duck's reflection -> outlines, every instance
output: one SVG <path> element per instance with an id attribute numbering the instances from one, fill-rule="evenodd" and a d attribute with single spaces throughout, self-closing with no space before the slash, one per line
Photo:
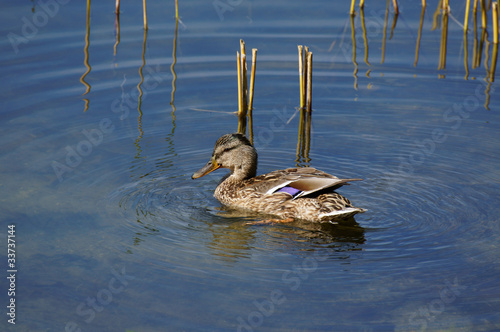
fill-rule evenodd
<path id="1" fill-rule="evenodd" d="M 336 256 L 341 252 L 359 251 L 361 246 L 365 241 L 365 229 L 358 224 L 353 217 L 343 220 L 337 224 L 325 223 L 313 223 L 309 221 L 296 220 L 288 223 L 271 223 L 259 224 L 260 221 L 267 221 L 266 216 L 248 212 L 221 207 L 216 213 L 220 217 L 227 219 L 227 223 L 218 223 L 209 227 L 212 237 L 207 245 L 215 256 L 227 261 L 235 261 L 241 258 L 250 256 L 252 250 L 264 245 L 276 246 L 289 251 L 295 251 L 290 246 L 296 246 L 298 250 L 314 250 L 315 246 L 320 244 L 322 248 L 332 248 L 331 255 Z M 260 244 L 255 241 L 264 243 L 269 242 L 274 242 L 274 244 Z"/>

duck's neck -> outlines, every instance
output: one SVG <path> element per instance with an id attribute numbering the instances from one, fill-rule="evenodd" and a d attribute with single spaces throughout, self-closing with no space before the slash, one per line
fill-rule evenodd
<path id="1" fill-rule="evenodd" d="M 238 182 L 239 181 L 243 181 L 252 178 L 256 176 L 257 166 L 257 153 L 253 147 L 248 147 L 248 151 L 241 155 L 239 162 L 230 168 L 231 172 L 229 176 L 226 180 L 234 181 Z"/>
<path id="2" fill-rule="evenodd" d="M 240 162 L 230 168 L 231 172 L 222 179 L 215 191 L 214 196 L 220 201 L 225 204 L 230 205 L 234 195 L 233 195 L 242 184 L 246 180 L 250 179 L 256 176 L 257 166 L 257 155 L 254 149 L 252 149 L 252 153 L 242 155 Z"/>

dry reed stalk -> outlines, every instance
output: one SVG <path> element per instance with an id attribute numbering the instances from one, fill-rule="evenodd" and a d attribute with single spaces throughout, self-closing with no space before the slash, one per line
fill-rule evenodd
<path id="1" fill-rule="evenodd" d="M 426 0 L 422 0 L 422 7 L 426 7 Z"/>
<path id="2" fill-rule="evenodd" d="M 449 12 L 449 0 L 443 0 L 442 3 L 442 7 L 443 11 L 448 12 Z"/>
<path id="3" fill-rule="evenodd" d="M 420 43 L 422 34 L 422 30 L 425 13 L 426 6 L 424 5 L 423 4 L 422 8 L 419 27 L 417 41 L 416 45 L 415 58 L 414 67 L 416 67 L 418 62 L 419 52 Z"/>
<path id="4" fill-rule="evenodd" d="M 360 0 L 359 5 L 360 9 L 363 9 L 364 7 L 364 0 Z"/>
<path id="5" fill-rule="evenodd" d="M 253 103 L 254 87 L 255 77 L 256 65 L 257 49 L 253 48 L 255 49 L 252 49 L 252 63 L 251 72 L 250 83 L 249 92 L 248 105 L 248 109 L 249 117 L 251 116 L 253 108 Z"/>
<path id="6" fill-rule="evenodd" d="M 307 104 L 307 78 L 308 74 L 307 61 L 307 55 L 309 52 L 309 48 L 308 46 L 304 46 L 304 62 L 303 67 L 304 71 L 302 79 L 303 81 L 303 92 L 302 90 L 303 95 L 302 97 L 304 101 L 304 104 L 303 106 L 304 110 Z"/>
<path id="7" fill-rule="evenodd" d="M 143 0 L 143 11 L 144 25 L 144 29 L 147 30 L 148 30 L 147 18 L 146 5 L 146 0 Z"/>
<path id="8" fill-rule="evenodd" d="M 484 31 L 487 27 L 487 18 L 486 7 L 485 0 L 480 0 L 481 8 L 481 15 L 482 29 L 484 29 Z"/>
<path id="9" fill-rule="evenodd" d="M 470 7 L 470 0 L 467 0 L 466 5 L 465 15 L 464 22 L 464 31 L 466 32 L 468 29 L 469 11 Z"/>
<path id="10" fill-rule="evenodd" d="M 311 112 L 312 96 L 312 56 L 313 56 L 312 52 L 307 51 L 307 57 L 306 55 L 307 72 L 307 84 L 306 82 L 307 88 L 307 97 L 306 101 L 307 107 L 307 112 Z"/>
<path id="11" fill-rule="evenodd" d="M 116 0 L 115 7 L 115 13 L 118 14 L 119 14 L 120 4 L 120 0 Z"/>
<path id="12" fill-rule="evenodd" d="M 305 97 L 304 90 L 304 82 L 303 78 L 304 72 L 303 51 L 303 45 L 298 45 L 299 66 L 299 74 L 300 104 L 300 109 L 304 108 L 305 104 L 304 95 Z"/>
<path id="13" fill-rule="evenodd" d="M 494 44 L 498 44 L 499 39 L 498 22 L 498 4 L 497 2 L 493 2 L 492 6 L 492 10 L 493 28 L 493 42 Z"/>
<path id="14" fill-rule="evenodd" d="M 351 0 L 350 13 L 350 15 L 355 15 L 355 0 Z"/>
<path id="15" fill-rule="evenodd" d="M 392 0 L 395 12 L 397 15 L 399 12 L 397 0 Z"/>
<path id="16" fill-rule="evenodd" d="M 246 53 L 244 40 L 240 39 L 241 64 L 241 68 L 242 88 L 242 100 L 243 112 L 242 116 L 246 116 L 247 112 L 247 108 L 248 104 L 247 100 L 248 96 L 248 89 L 247 70 Z"/>
<path id="17" fill-rule="evenodd" d="M 241 63 L 241 59 L 240 54 L 237 50 L 237 66 L 238 92 L 238 113 L 240 117 L 243 112 L 242 92 L 242 82 Z"/>

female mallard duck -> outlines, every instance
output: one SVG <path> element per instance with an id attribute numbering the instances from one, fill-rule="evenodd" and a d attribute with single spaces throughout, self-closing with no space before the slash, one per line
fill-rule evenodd
<path id="1" fill-rule="evenodd" d="M 291 168 L 271 172 L 260 176 L 256 176 L 257 164 L 257 152 L 247 138 L 241 134 L 234 133 L 224 135 L 217 140 L 211 159 L 205 166 L 191 176 L 195 179 L 201 177 L 219 168 L 228 168 L 231 172 L 221 180 L 215 191 L 214 196 L 222 203 L 230 207 L 246 209 L 277 216 L 284 219 L 291 220 L 295 218 L 316 222 L 333 222 L 350 217 L 366 211 L 361 208 L 354 207 L 349 200 L 334 191 L 349 181 L 356 181 L 362 179 L 341 179 L 313 168 Z"/>

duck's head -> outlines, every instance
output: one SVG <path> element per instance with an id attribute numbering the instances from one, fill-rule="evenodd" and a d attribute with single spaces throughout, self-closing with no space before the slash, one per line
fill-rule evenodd
<path id="1" fill-rule="evenodd" d="M 231 170 L 230 178 L 237 180 L 242 180 L 254 177 L 256 175 L 257 165 L 257 152 L 250 142 L 244 135 L 237 133 L 233 133 L 224 135 L 218 139 L 215 145 L 212 156 L 206 165 L 192 175 L 192 180 L 203 176 L 219 168 L 227 168 Z"/>

